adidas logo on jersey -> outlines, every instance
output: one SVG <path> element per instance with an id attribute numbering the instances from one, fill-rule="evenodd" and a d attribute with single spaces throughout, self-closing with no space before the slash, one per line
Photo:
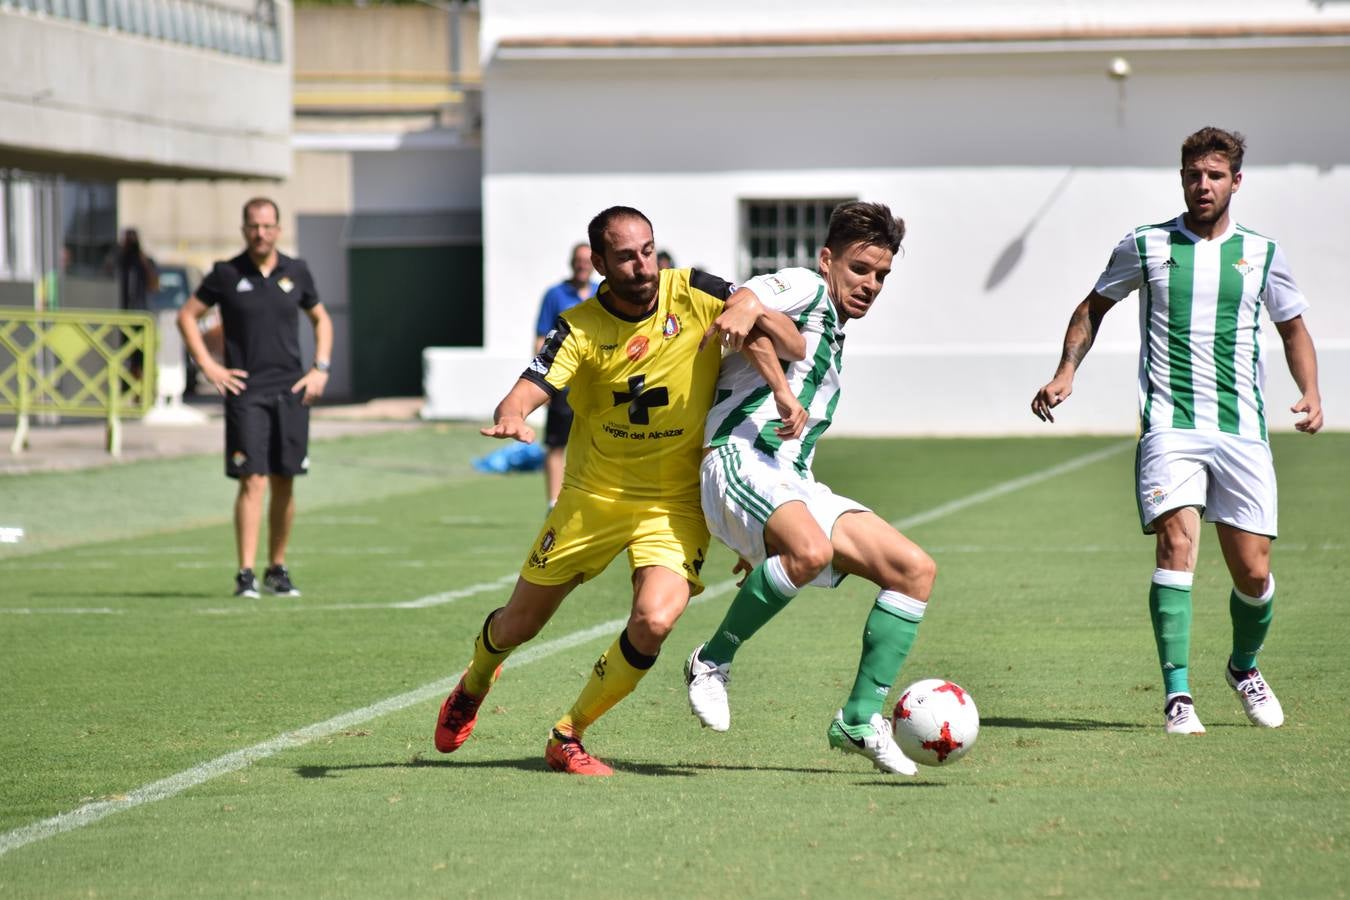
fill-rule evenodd
<path id="1" fill-rule="evenodd" d="M 1178 268 L 1180 264 L 1174 259 L 1169 257 L 1162 265 L 1161 268 L 1168 270 Z"/>
<path id="2" fill-rule="evenodd" d="M 250 292 L 254 289 L 250 280 L 246 277 L 241 277 L 236 286 L 236 293 Z"/>

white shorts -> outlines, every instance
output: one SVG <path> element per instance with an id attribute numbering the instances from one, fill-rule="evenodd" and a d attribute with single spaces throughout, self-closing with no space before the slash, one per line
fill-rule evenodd
<path id="1" fill-rule="evenodd" d="M 793 468 L 781 466 L 773 459 L 755 451 L 728 444 L 706 454 L 701 467 L 701 494 L 703 511 L 711 533 L 754 566 L 766 559 L 764 527 L 771 514 L 779 507 L 791 501 L 802 501 L 825 535 L 830 536 L 837 518 L 849 511 L 871 511 L 864 504 L 838 495 L 808 475 L 804 477 Z M 822 587 L 834 587 L 844 578 L 828 565 L 810 584 Z"/>
<path id="2" fill-rule="evenodd" d="M 1181 429 L 1166 429 L 1144 433 L 1139 443 L 1136 458 L 1136 487 L 1141 523 L 1145 533 L 1153 533 L 1152 521 L 1164 512 L 1183 507 L 1199 507 L 1205 521 L 1220 523 L 1273 538 L 1277 535 L 1277 489 L 1272 457 L 1267 442 L 1222 433 Z"/>

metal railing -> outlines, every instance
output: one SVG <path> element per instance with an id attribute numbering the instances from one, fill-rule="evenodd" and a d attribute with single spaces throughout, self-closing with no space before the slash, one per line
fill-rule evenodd
<path id="1" fill-rule="evenodd" d="M 262 61 L 276 62 L 282 59 L 281 34 L 274 0 L 258 0 L 253 12 L 203 0 L 0 0 L 0 10 L 15 10 L 81 22 L 93 26 Z"/>
<path id="2" fill-rule="evenodd" d="M 45 312 L 0 308 L 0 412 L 17 415 L 17 426 L 10 449 L 15 455 L 26 449 L 30 415 L 36 414 L 104 418 L 107 423 L 107 449 L 114 456 L 121 454 L 121 416 L 143 416 L 155 400 L 155 321 L 149 313 L 85 311 Z"/>

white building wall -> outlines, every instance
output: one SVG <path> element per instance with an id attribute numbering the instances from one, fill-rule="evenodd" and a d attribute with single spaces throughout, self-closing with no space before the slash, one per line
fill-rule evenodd
<path id="1" fill-rule="evenodd" d="M 1031 395 L 1053 372 L 1068 314 L 1089 289 L 1114 245 L 1130 227 L 1173 217 L 1183 209 L 1177 171 L 1180 140 L 1206 123 L 1238 129 L 1250 139 L 1245 180 L 1233 206 L 1239 221 L 1282 240 L 1312 307 L 1306 318 L 1319 345 L 1329 427 L 1350 428 L 1350 365 L 1350 306 L 1339 302 L 1340 248 L 1350 243 L 1350 116 L 1334 115 L 1350 88 L 1350 57 L 1344 46 L 1317 46 L 1281 38 L 1259 44 L 1215 39 L 1169 44 L 1143 40 L 1010 48 L 771 49 L 670 48 L 491 48 L 499 38 L 535 34 L 708 34 L 679 22 L 710 3 L 663 9 L 662 25 L 641 9 L 601 30 L 582 13 L 565 26 L 525 0 L 501 0 L 484 13 L 485 100 L 484 201 L 486 337 L 483 351 L 428 351 L 428 414 L 483 419 L 526 363 L 539 294 L 564 274 L 565 254 L 595 212 L 616 202 L 643 208 L 677 261 L 737 279 L 739 201 L 752 198 L 855 196 L 888 202 L 910 225 L 905 254 L 872 316 L 852 325 L 838 429 L 855 433 L 1020 433 L 1045 428 L 1027 411 Z M 1057 430 L 1126 432 L 1135 428 L 1136 300 L 1109 317 Z M 731 33 L 828 27 L 818 4 L 771 4 L 737 3 L 708 22 Z M 1074 26 L 1129 14 L 1102 4 L 1033 3 L 1017 23 Z M 1271 427 L 1289 428 L 1288 405 L 1297 397 L 1271 331 Z M 1237 4 L 1235 19 L 1321 15 L 1310 3 Z M 867 5 L 885 28 L 921 16 L 919 4 Z M 1116 55 L 1128 57 L 1133 74 L 1122 83 L 1106 76 Z M 567 8 L 602 12 L 612 5 L 595 1 Z M 1158 4 L 1160 22 L 1177 17 Z"/>

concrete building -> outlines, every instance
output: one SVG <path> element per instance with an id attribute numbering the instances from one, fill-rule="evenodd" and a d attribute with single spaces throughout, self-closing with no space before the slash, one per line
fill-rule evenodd
<path id="1" fill-rule="evenodd" d="M 109 265 L 118 233 L 116 182 L 126 178 L 282 178 L 290 174 L 291 10 L 288 0 L 84 0 L 0 0 L 0 304 L 34 307 L 116 307 L 117 297 Z"/>
<path id="2" fill-rule="evenodd" d="M 692 0 L 679 4 L 631 4 L 608 0 L 495 0 L 482 10 L 484 311 L 482 346 L 426 352 L 426 415 L 483 420 L 524 366 L 539 293 L 562 275 L 561 261 L 593 213 L 617 202 L 644 209 L 679 265 L 693 264 L 734 280 L 785 264 L 810 264 L 831 204 L 847 197 L 887 201 L 911 226 L 904 254 L 876 310 L 850 329 L 847 386 L 835 423 L 842 433 L 1045 433 L 1027 409 L 1031 394 L 1051 376 L 1069 311 L 1087 294 L 1114 245 L 1132 227 L 1181 213 L 1178 150 L 1184 136 L 1209 123 L 1242 131 L 1250 138 L 1244 184 L 1233 205 L 1238 221 L 1280 239 L 1313 306 L 1307 317 L 1319 347 L 1328 427 L 1350 428 L 1350 406 L 1331 401 L 1350 392 L 1350 307 L 1342 302 L 1341 248 L 1350 238 L 1350 116 L 1341 114 L 1350 85 L 1350 6 L 1301 0 L 1240 0 L 1220 5 L 1032 0 L 1023 4 L 773 0 Z M 1111 315 L 1055 431 L 1129 432 L 1135 428 L 1136 303 Z M 1272 429 L 1287 430 L 1295 392 L 1275 341 L 1268 340 Z"/>
<path id="3" fill-rule="evenodd" d="M 421 350 L 428 345 L 480 345 L 482 341 L 481 171 L 477 3 L 459 1 L 434 5 L 303 6 L 295 11 L 293 108 L 288 111 L 290 176 L 280 180 L 129 180 L 119 185 L 119 211 L 123 225 L 138 225 L 146 242 L 163 256 L 206 270 L 213 260 L 234 256 L 242 247 L 239 226 L 242 202 L 257 193 L 273 197 L 281 207 L 282 251 L 306 258 L 334 323 L 335 341 L 329 399 L 421 394 Z M 313 340 L 308 328 L 301 328 L 303 342 Z"/>

